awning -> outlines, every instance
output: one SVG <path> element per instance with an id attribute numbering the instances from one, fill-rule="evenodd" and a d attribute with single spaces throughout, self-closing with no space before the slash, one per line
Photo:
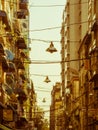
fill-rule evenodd
<path id="1" fill-rule="evenodd" d="M 2 124 L 0 124 L 0 128 L 3 130 L 14 130 L 10 128 L 9 128 L 6 126 Z"/>
<path id="2" fill-rule="evenodd" d="M 10 50 L 6 49 L 5 48 L 5 52 L 7 56 L 8 61 L 9 60 L 13 60 L 14 59 L 14 55 Z"/>
<path id="3" fill-rule="evenodd" d="M 8 30 L 12 31 L 11 30 L 11 28 L 7 17 L 7 13 L 3 10 L 0 10 L 0 17 L 2 17 L 2 20 L 5 25 L 6 25 L 5 29 Z"/>
<path id="4" fill-rule="evenodd" d="M 20 49 L 27 49 L 27 48 L 24 38 L 18 38 L 16 42 L 16 46 Z"/>

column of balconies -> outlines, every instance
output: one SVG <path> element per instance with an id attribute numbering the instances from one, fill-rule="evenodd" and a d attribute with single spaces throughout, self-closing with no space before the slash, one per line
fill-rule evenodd
<path id="1" fill-rule="evenodd" d="M 29 65 L 27 65 L 29 58 L 29 48 L 28 37 L 24 37 L 23 32 L 20 31 L 23 30 L 23 27 L 28 30 L 28 25 L 29 19 L 28 21 L 29 16 L 28 7 L 28 1 L 20 0 L 19 2 L 16 0 L 14 2 L 2 1 L 0 4 L 2 4 L 2 8 L 0 11 L 0 31 L 1 29 L 0 36 L 0 83 L 0 115 L 1 115 L 0 119 L 0 123 L 3 125 L 8 125 L 9 127 L 18 127 L 22 127 L 22 123 L 21 126 L 19 126 L 19 125 L 18 119 L 22 116 L 29 119 L 30 117 L 28 113 L 29 113 L 30 106 L 30 102 L 28 101 L 27 103 L 27 100 L 31 99 L 31 98 L 27 96 L 30 95 L 31 91 L 29 86 L 30 86 L 29 76 L 28 71 L 29 73 Z M 22 23 L 22 20 L 25 20 L 25 26 L 23 26 L 19 23 Z M 28 31 L 26 31 L 25 36 L 28 36 Z M 15 125 L 16 121 L 17 123 L 17 125 L 15 126 Z M 24 107 L 24 103 L 26 104 Z M 8 10 L 8 14 L 7 12 Z M 27 27 L 26 25 L 27 23 Z M 0 126 L 1 128 L 1 124 Z"/>

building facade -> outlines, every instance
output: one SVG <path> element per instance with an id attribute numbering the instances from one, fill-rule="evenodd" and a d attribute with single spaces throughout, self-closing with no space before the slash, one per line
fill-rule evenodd
<path id="1" fill-rule="evenodd" d="M 29 27 L 29 15 L 28 4 L 28 0 L 11 0 L 7 1 L 3 0 L 0 0 L 0 129 L 6 129 L 11 128 L 13 129 L 18 128 L 16 129 L 23 127 L 24 130 L 25 123 L 31 119 L 30 111 L 30 105 L 32 97 L 31 98 L 31 93 L 35 94 L 34 93 L 34 90 L 31 83 L 29 75 L 29 62 L 30 64 L 29 53 L 30 49 L 29 44 L 29 31 L 28 33 Z"/>
<path id="2" fill-rule="evenodd" d="M 60 129 L 64 128 L 64 116 L 63 111 L 64 113 L 63 109 L 62 94 L 61 87 L 61 83 L 57 82 L 56 83 L 53 87 L 51 94 L 51 97 L 52 101 L 51 99 L 50 113 L 50 130 L 62 130 Z"/>
<path id="3" fill-rule="evenodd" d="M 98 2 L 95 0 L 94 1 L 88 0 L 76 0 L 78 1 L 72 0 L 67 0 L 66 3 L 65 8 L 63 12 L 61 35 L 61 50 L 62 64 L 61 62 L 62 71 L 61 75 L 62 79 L 62 90 L 64 99 L 65 121 L 65 129 L 82 130 L 96 130 L 98 129 L 97 110 L 98 112 L 97 101 L 97 81 L 98 77 L 97 70 L 98 64 L 97 66 L 98 58 L 97 60 L 98 48 L 98 40 L 97 36 L 98 32 L 98 27 L 97 22 L 98 16 L 98 11 L 97 6 L 98 8 Z"/>

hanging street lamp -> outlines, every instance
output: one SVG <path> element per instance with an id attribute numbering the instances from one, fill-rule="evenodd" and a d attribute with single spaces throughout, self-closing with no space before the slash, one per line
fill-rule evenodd
<path id="1" fill-rule="evenodd" d="M 47 83 L 51 82 L 48 76 L 46 76 L 45 80 L 43 81 Z"/>
<path id="2" fill-rule="evenodd" d="M 57 52 L 57 50 L 54 46 L 53 42 L 51 41 L 50 45 L 46 50 L 46 51 L 51 53 L 56 52 Z"/>
<path id="3" fill-rule="evenodd" d="M 42 101 L 44 104 L 46 101 L 46 99 L 44 97 Z"/>

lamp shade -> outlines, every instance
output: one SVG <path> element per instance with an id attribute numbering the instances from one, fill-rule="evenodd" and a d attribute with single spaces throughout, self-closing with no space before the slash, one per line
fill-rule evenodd
<path id="1" fill-rule="evenodd" d="M 43 102 L 44 102 L 45 104 L 46 100 L 44 97 L 42 101 Z"/>
<path id="2" fill-rule="evenodd" d="M 48 77 L 47 75 L 44 81 L 45 82 L 47 82 L 45 83 L 51 82 Z"/>
<path id="3" fill-rule="evenodd" d="M 54 46 L 53 42 L 51 42 L 50 45 L 46 50 L 46 51 L 51 53 L 56 52 L 57 52 L 57 50 Z"/>

